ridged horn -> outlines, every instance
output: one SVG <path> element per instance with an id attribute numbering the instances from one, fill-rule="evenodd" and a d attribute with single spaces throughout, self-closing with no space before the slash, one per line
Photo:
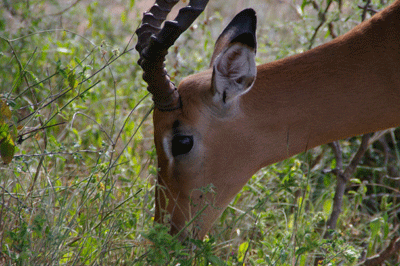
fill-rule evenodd
<path id="1" fill-rule="evenodd" d="M 139 52 L 140 56 L 138 63 L 143 69 L 143 79 L 148 83 L 148 90 L 153 96 L 153 100 L 157 108 L 164 111 L 170 111 L 180 108 L 181 104 L 177 89 L 170 79 L 165 68 L 164 61 L 169 49 L 180 35 L 184 32 L 203 11 L 209 0 L 191 0 L 187 6 L 179 10 L 177 17 L 172 21 L 166 21 L 161 29 L 161 25 L 165 20 L 168 14 L 173 7 L 179 0 L 156 0 L 150 10 L 144 13 L 141 26 L 136 31 L 138 38 L 138 42 L 135 48 Z"/>

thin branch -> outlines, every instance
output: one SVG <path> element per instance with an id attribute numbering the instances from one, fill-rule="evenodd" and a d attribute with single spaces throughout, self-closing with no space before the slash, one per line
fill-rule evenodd
<path id="1" fill-rule="evenodd" d="M 362 141 L 359 147 L 357 152 L 349 164 L 343 172 L 342 152 L 339 143 L 336 141 L 330 144 L 332 148 L 335 155 L 336 161 L 336 168 L 332 171 L 337 177 L 337 183 L 334 196 L 333 201 L 332 211 L 330 217 L 327 222 L 326 226 L 327 230 L 324 235 L 324 239 L 331 239 L 331 231 L 336 228 L 337 221 L 342 211 L 343 198 L 348 182 L 355 171 L 357 166 L 360 162 L 368 147 L 370 143 L 369 141 L 373 133 L 362 135 Z M 314 265 L 320 265 L 319 262 L 325 258 L 321 255 L 317 255 L 314 261 Z"/>
<path id="2" fill-rule="evenodd" d="M 54 98 L 42 106 L 41 107 L 36 109 L 35 111 L 20 119 L 19 119 L 17 123 L 19 123 L 26 119 L 30 117 L 34 114 L 43 109 L 61 97 L 70 91 L 73 90 L 79 86 L 80 86 L 89 79 L 94 76 L 94 74 L 88 78 L 82 79 L 84 80 L 80 82 L 74 87 L 70 87 L 66 89 L 66 90 L 57 94 L 46 97 L 46 99 L 41 102 L 40 103 L 40 104 L 51 98 Z M 82 62 L 86 60 L 94 51 L 96 48 L 95 46 L 90 52 L 84 59 Z M 20 97 L 21 94 L 14 98 L 14 100 L 18 97 Z M 54 76 L 55 75 L 59 73 L 60 72 L 55 72 Z"/>
<path id="3" fill-rule="evenodd" d="M 380 265 L 386 260 L 393 255 L 396 254 L 400 253 L 400 236 L 396 236 L 391 239 L 391 240 L 387 248 L 375 255 L 366 259 L 365 261 L 357 265 L 360 266 L 369 266 Z"/>
<path id="4" fill-rule="evenodd" d="M 35 175 L 33 179 L 32 183 L 27 192 L 26 197 L 27 198 L 29 198 L 30 195 L 33 190 L 37 180 L 39 176 L 41 167 L 42 167 L 45 156 L 41 156 L 37 167 L 36 170 Z"/>
<path id="5" fill-rule="evenodd" d="M 88 115 L 84 113 L 80 112 L 75 112 L 71 120 L 71 129 L 73 126 L 73 124 L 77 115 L 81 115 L 84 116 L 89 119 L 93 122 L 97 124 L 97 125 L 100 129 L 107 137 L 112 144 L 113 145 L 115 144 L 112 139 L 111 137 L 102 126 L 101 124 L 97 122 L 94 118 L 92 118 Z"/>
<path id="6" fill-rule="evenodd" d="M 369 140 L 372 134 L 365 134 L 362 138 L 362 142 L 359 147 L 357 152 L 349 164 L 343 172 L 341 168 L 337 168 L 342 166 L 342 157 L 340 148 L 337 143 L 332 144 L 337 162 L 336 172 L 337 180 L 337 184 L 333 201 L 332 212 L 327 224 L 327 229 L 335 229 L 337 221 L 342 210 L 343 198 L 347 183 L 355 171 L 357 166 L 360 162 L 366 151 L 369 145 Z M 327 231 L 324 238 L 329 238 L 331 234 Z"/>
<path id="7" fill-rule="evenodd" d="M 336 163 L 336 167 L 333 171 L 341 170 L 343 167 L 342 153 L 340 145 L 338 141 L 336 141 L 329 144 L 329 146 L 333 149 L 335 157 Z"/>
<path id="8" fill-rule="evenodd" d="M 337 221 L 342 210 L 343 198 L 346 187 L 347 181 L 348 181 L 342 173 L 338 173 L 337 176 L 337 183 L 333 200 L 333 203 L 331 215 L 327 222 L 327 226 L 326 224 L 327 229 L 331 229 L 332 230 L 336 228 Z M 331 237 L 330 231 L 329 230 L 325 233 L 324 238 L 326 239 Z"/>
<path id="9" fill-rule="evenodd" d="M 43 130 L 47 128 L 58 126 L 67 123 L 65 122 L 61 122 L 53 125 L 46 126 L 42 126 L 38 128 L 34 129 L 24 133 L 18 134 L 17 138 L 18 140 L 19 145 L 24 139 L 22 139 L 22 136 L 32 133 L 36 132 L 37 131 Z"/>
<path id="10" fill-rule="evenodd" d="M 128 122 L 130 117 L 133 113 L 138 107 L 150 94 L 151 93 L 147 93 L 143 98 L 138 101 L 138 102 L 130 112 L 127 116 L 124 121 L 124 123 L 121 128 L 119 132 L 118 133 L 117 137 L 115 139 L 115 143 L 117 143 L 126 126 Z"/>
<path id="11" fill-rule="evenodd" d="M 50 33 L 54 32 L 59 31 L 67 32 L 78 36 L 91 44 L 97 47 L 97 45 L 87 38 L 81 35 L 70 30 L 64 29 L 48 29 L 50 30 L 46 30 L 36 31 L 31 33 L 14 39 L 8 39 L 0 35 L 0 39 L 2 39 L 6 41 L 7 42 L 14 42 L 24 38 L 39 34 L 46 33 Z"/>
<path id="12" fill-rule="evenodd" d="M 56 13 L 50 14 L 47 16 L 57 16 L 61 15 L 73 7 L 78 4 L 81 0 L 77 0 L 77 1 L 73 3 L 73 4 L 61 11 Z"/>
<path id="13" fill-rule="evenodd" d="M 13 193 L 9 192 L 6 188 L 0 185 L 0 190 L 1 188 L 4 192 L 0 194 L 4 197 L 2 198 L 4 198 L 5 193 L 9 195 L 12 198 L 18 201 L 18 202 L 22 207 L 23 208 L 28 208 L 24 202 L 19 198 L 17 197 L 19 196 L 14 196 Z M 4 205 L 4 200 L 2 201 L 3 205 Z"/>
<path id="14" fill-rule="evenodd" d="M 363 11 L 361 17 L 361 21 L 364 21 L 366 17 L 367 12 L 370 7 L 371 0 L 367 0 L 364 6 L 365 7 L 359 7 L 363 9 Z"/>
<path id="15" fill-rule="evenodd" d="M 383 136 L 392 131 L 392 129 L 385 129 L 387 130 L 378 131 L 373 134 L 375 135 L 372 135 L 369 141 L 370 145 L 371 144 L 382 138 Z"/>
<path id="16" fill-rule="evenodd" d="M 74 97 L 63 106 L 57 111 L 53 114 L 52 115 L 42 126 L 44 126 L 48 123 L 55 117 L 66 107 L 71 103 L 77 98 L 84 94 L 89 90 L 94 87 L 99 83 L 100 83 L 100 80 L 98 80 L 88 88 Z M 32 134 L 31 134 L 24 140 L 28 139 L 34 135 Z"/>
<path id="17" fill-rule="evenodd" d="M 346 168 L 344 172 L 344 174 L 347 180 L 351 179 L 350 178 L 354 173 L 358 164 L 359 164 L 362 158 L 367 150 L 368 147 L 371 143 L 369 141 L 372 135 L 372 133 L 370 133 L 362 136 L 362 141 L 360 146 L 356 154 L 353 158 L 350 163 Z"/>
<path id="18" fill-rule="evenodd" d="M 312 1 L 313 6 L 318 12 L 318 17 L 320 21 L 319 25 L 315 28 L 314 32 L 310 40 L 310 43 L 308 49 L 311 49 L 315 41 L 316 36 L 321 27 L 323 26 L 326 21 L 326 15 L 333 1 L 328 1 L 327 5 L 324 11 L 322 13 L 318 4 L 314 1 Z"/>
<path id="19" fill-rule="evenodd" d="M 82 152 L 91 153 L 100 153 L 104 151 L 102 150 L 77 150 L 79 151 L 67 152 L 47 152 L 39 154 L 18 155 L 17 155 L 13 157 L 17 159 L 18 158 L 33 157 L 46 156 L 63 155 L 72 155 L 77 154 Z"/>

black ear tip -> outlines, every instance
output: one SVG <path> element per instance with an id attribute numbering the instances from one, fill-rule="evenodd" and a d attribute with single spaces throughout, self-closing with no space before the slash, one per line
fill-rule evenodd
<path id="1" fill-rule="evenodd" d="M 255 10 L 251 8 L 247 8 L 238 13 L 232 20 L 227 27 L 227 29 L 234 27 L 235 27 L 239 28 L 238 32 L 251 32 L 255 33 L 257 24 L 257 18 Z"/>
<path id="2" fill-rule="evenodd" d="M 238 13 L 226 27 L 219 37 L 216 43 L 214 52 L 211 61 L 211 65 L 213 64 L 216 57 L 222 52 L 224 48 L 231 44 L 235 42 L 239 42 L 248 45 L 256 50 L 256 33 L 257 19 L 255 10 L 251 8 L 247 8 Z"/>
<path id="3" fill-rule="evenodd" d="M 236 15 L 237 18 L 242 19 L 250 20 L 253 22 L 251 23 L 256 23 L 257 19 L 256 11 L 252 8 L 248 8 L 243 10 Z"/>
<path id="4" fill-rule="evenodd" d="M 236 42 L 240 42 L 245 44 L 255 49 L 256 49 L 256 39 L 255 37 L 256 33 L 257 19 L 255 10 L 251 8 L 247 8 L 238 13 L 235 17 L 230 24 L 235 25 L 238 29 L 234 37 L 232 38 L 231 43 Z"/>
<path id="5" fill-rule="evenodd" d="M 256 17 L 256 11 L 252 8 L 248 8 L 243 10 L 238 14 L 242 13 L 246 14 L 246 16 L 252 17 L 250 16 Z"/>

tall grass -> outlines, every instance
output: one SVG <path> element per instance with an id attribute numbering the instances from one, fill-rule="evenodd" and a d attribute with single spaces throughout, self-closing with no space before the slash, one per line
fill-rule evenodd
<path id="1" fill-rule="evenodd" d="M 136 64 L 138 56 L 133 49 L 136 39 L 133 34 L 140 21 L 140 8 L 146 6 L 143 1 L 78 1 L 72 2 L 29 0 L 25 1 L 2 1 L 0 11 L 0 98 L 5 107 L 0 125 L 8 125 L 3 131 L 15 145 L 15 155 L 10 163 L 0 165 L 0 264 L 8 265 L 311 265 L 316 255 L 324 254 L 320 265 L 354 265 L 360 257 L 373 255 L 388 245 L 389 240 L 398 230 L 398 197 L 399 155 L 399 130 L 391 130 L 382 141 L 371 147 L 353 179 L 345 198 L 345 203 L 337 228 L 330 239 L 324 239 L 325 224 L 331 212 L 335 182 L 335 158 L 328 146 L 323 146 L 263 169 L 253 177 L 224 212 L 204 242 L 192 239 L 184 244 L 167 234 L 168 228 L 153 225 L 154 203 L 154 178 L 156 174 L 156 155 L 152 140 L 153 132 L 151 117 L 152 103 L 141 77 L 141 70 Z M 258 63 L 264 63 L 307 50 L 311 46 L 331 40 L 335 34 L 342 34 L 359 23 L 362 10 L 356 6 L 364 2 L 345 1 L 333 2 L 320 29 L 315 31 L 321 20 L 321 11 L 328 3 L 318 0 L 319 9 L 306 1 L 243 1 L 236 3 L 237 8 L 254 5 L 258 8 Z M 183 77 L 207 68 L 215 39 L 235 10 L 219 2 L 211 2 L 210 7 L 179 40 L 168 56 L 167 68 L 177 82 Z M 345 164 L 356 151 L 360 138 L 356 137 L 341 142 Z M 379 9 L 385 5 L 373 0 L 374 8 Z M 5 115 L 6 108 L 11 115 Z"/>

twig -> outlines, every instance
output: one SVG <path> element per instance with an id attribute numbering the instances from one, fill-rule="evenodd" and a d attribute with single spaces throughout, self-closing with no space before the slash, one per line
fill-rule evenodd
<path id="1" fill-rule="evenodd" d="M 333 1 L 328 1 L 327 5 L 324 11 L 322 13 L 318 4 L 314 1 L 312 1 L 312 4 L 315 10 L 316 9 L 318 12 L 318 17 L 320 21 L 319 25 L 315 28 L 314 32 L 310 40 L 310 43 L 308 49 L 311 49 L 315 41 L 316 36 L 321 27 L 323 26 L 326 21 L 326 15 Z M 335 34 L 332 35 L 335 36 Z M 332 28 L 333 30 L 333 27 Z"/>
<path id="2" fill-rule="evenodd" d="M 22 205 L 22 208 L 28 208 L 24 202 L 19 198 L 17 197 L 19 196 L 15 196 L 4 187 L 0 185 L 0 190 L 1 188 L 4 192 L 0 194 L 3 196 L 3 199 L 6 192 L 11 198 L 12 198 L 18 201 L 19 204 Z M 4 204 L 4 199 L 2 204 L 3 206 Z"/>
<path id="3" fill-rule="evenodd" d="M 92 88 L 96 86 L 99 82 L 100 84 L 100 80 L 98 80 L 88 88 L 84 90 L 85 91 L 79 93 L 79 94 L 74 97 L 64 105 L 57 111 L 42 125 L 40 126 L 46 126 L 47 122 L 48 123 L 55 117 L 66 107 L 71 103 L 77 98 L 84 94 Z M 32 134 L 31 134 L 24 140 L 28 139 L 34 135 Z"/>
<path id="4" fill-rule="evenodd" d="M 33 179 L 32 183 L 28 190 L 26 195 L 26 199 L 29 198 L 29 197 L 33 190 L 40 173 L 40 170 L 42 166 L 45 156 L 41 156 L 37 167 L 36 170 L 35 175 Z"/>
<path id="5" fill-rule="evenodd" d="M 329 146 L 333 149 L 335 157 L 336 163 L 336 168 L 332 170 L 335 172 L 339 169 L 341 170 L 343 167 L 342 153 L 340 145 L 338 141 L 336 141 L 329 144 Z"/>
<path id="6" fill-rule="evenodd" d="M 253 240 L 254 236 L 257 223 L 260 216 L 260 214 L 258 214 L 255 220 L 254 225 L 252 229 L 251 235 L 250 235 L 249 239 L 248 246 L 243 257 L 242 263 L 244 264 L 245 260 L 249 250 L 250 250 L 251 241 Z"/>
<path id="7" fill-rule="evenodd" d="M 324 235 L 324 239 L 331 239 L 331 231 L 336 228 L 337 221 L 342 210 L 343 198 L 347 184 L 351 177 L 354 173 L 358 164 L 365 153 L 370 143 L 369 141 L 373 133 L 362 135 L 362 141 L 359 147 L 357 152 L 349 164 L 344 171 L 342 170 L 343 166 L 342 156 L 342 152 L 338 142 L 336 141 L 330 144 L 334 152 L 336 160 L 336 168 L 332 171 L 337 177 L 337 183 L 334 196 L 332 210 L 330 217 L 327 222 L 326 226 L 327 230 Z M 316 256 L 314 261 L 314 265 L 319 265 L 319 262 L 325 258 L 320 255 Z"/>
<path id="8" fill-rule="evenodd" d="M 93 76 L 95 75 L 92 75 L 91 77 L 87 78 L 80 82 L 74 87 L 69 87 L 65 90 L 64 91 L 57 94 L 46 97 L 46 99 L 39 103 L 43 103 L 44 103 L 43 105 L 35 110 L 35 111 L 20 119 L 19 119 L 17 123 L 19 123 L 26 119 L 30 117 L 39 111 L 43 109 L 70 91 L 81 85 L 89 79 Z M 94 51 L 96 48 L 95 46 L 90 52 L 84 59 L 82 62 L 86 60 Z M 16 97 L 13 99 L 15 100 L 23 94 L 26 90 L 25 90 L 22 92 Z M 44 102 L 48 99 L 51 99 L 49 98 L 53 98 L 53 99 L 46 103 L 45 103 Z M 36 84 L 39 84 L 49 78 L 49 77 L 38 83 Z M 53 75 L 57 75 L 59 73 L 58 71 L 53 74 Z"/>
<path id="9" fill-rule="evenodd" d="M 93 122 L 97 124 L 97 125 L 100 129 L 106 136 L 113 145 L 115 145 L 111 137 L 102 126 L 102 125 L 95 120 L 95 119 L 84 113 L 80 112 L 75 112 L 71 120 L 71 124 L 70 126 L 71 130 L 73 128 L 73 124 L 77 115 L 81 115 L 84 116 L 89 119 Z"/>
<path id="10" fill-rule="evenodd" d="M 18 134 L 17 138 L 18 140 L 18 144 L 20 144 L 25 140 L 21 137 L 23 136 L 27 134 L 28 134 L 41 130 L 52 127 L 61 125 L 67 123 L 65 122 L 62 122 L 52 125 L 40 127 L 29 131 L 24 133 Z"/>
<path id="11" fill-rule="evenodd" d="M 361 17 L 361 21 L 364 21 L 366 17 L 366 14 L 369 8 L 370 8 L 370 4 L 371 0 L 367 0 L 364 6 L 365 7 L 359 7 L 363 9 L 363 11 Z"/>
<path id="12" fill-rule="evenodd" d="M 357 166 L 365 153 L 366 152 L 368 147 L 371 143 L 369 141 L 372 135 L 372 133 L 370 133 L 362 136 L 362 141 L 358 150 L 356 154 L 353 158 L 350 163 L 346 169 L 344 173 L 344 174 L 348 181 L 352 175 L 353 175 L 355 171 Z"/>
<path id="13" fill-rule="evenodd" d="M 81 0 L 78 0 L 72 4 L 68 7 L 61 11 L 56 13 L 50 14 L 47 16 L 57 16 L 61 15 L 73 7 L 78 4 Z"/>
<path id="14" fill-rule="evenodd" d="M 82 152 L 91 153 L 98 153 L 105 152 L 102 150 L 77 150 L 79 151 L 67 152 L 48 152 L 37 154 L 19 155 L 14 156 L 14 158 L 32 157 L 46 156 L 63 155 L 72 155 L 77 154 Z"/>
<path id="15" fill-rule="evenodd" d="M 347 182 L 349 181 L 351 177 L 354 173 L 358 164 L 359 164 L 361 159 L 365 153 L 369 145 L 369 140 L 372 134 L 365 134 L 362 138 L 362 142 L 357 152 L 349 164 L 343 172 L 341 168 L 337 167 L 342 165 L 341 153 L 341 149 L 338 154 L 337 145 L 333 145 L 336 159 L 340 158 L 339 162 L 335 170 L 337 178 L 337 184 L 335 194 L 333 201 L 333 206 L 331 215 L 327 223 L 327 229 L 335 229 L 337 221 L 342 210 L 341 209 L 343 201 L 343 197 L 346 187 Z M 331 234 L 327 231 L 324 238 L 329 238 Z"/>
<path id="16" fill-rule="evenodd" d="M 24 38 L 39 34 L 46 33 L 50 33 L 54 32 L 59 31 L 67 32 L 78 36 L 91 44 L 97 47 L 97 45 L 87 38 L 79 34 L 69 30 L 65 29 L 48 29 L 50 30 L 46 30 L 36 31 L 23 36 L 18 37 L 13 39 L 8 39 L 0 35 L 0 39 L 2 39 L 7 42 L 14 42 Z M 133 47 L 132 49 L 134 49 Z"/>
<path id="17" fill-rule="evenodd" d="M 128 122 L 130 117 L 133 113 L 139 106 L 150 94 L 151 93 L 147 93 L 143 98 L 138 101 L 138 102 L 130 112 L 127 116 L 124 121 L 124 123 L 121 128 L 119 132 L 118 133 L 117 137 L 115 139 L 115 143 L 117 143 L 126 126 Z M 152 108 L 153 110 L 153 107 Z"/>
<path id="18" fill-rule="evenodd" d="M 5 234 L 3 228 L 3 221 L 5 225 L 5 220 L 3 220 L 3 213 L 5 206 L 5 193 L 1 193 L 2 201 L 0 213 L 0 232 L 2 232 L 0 238 L 0 246 L 3 246 L 3 242 Z M 10 203 L 10 198 L 9 201 Z"/>

